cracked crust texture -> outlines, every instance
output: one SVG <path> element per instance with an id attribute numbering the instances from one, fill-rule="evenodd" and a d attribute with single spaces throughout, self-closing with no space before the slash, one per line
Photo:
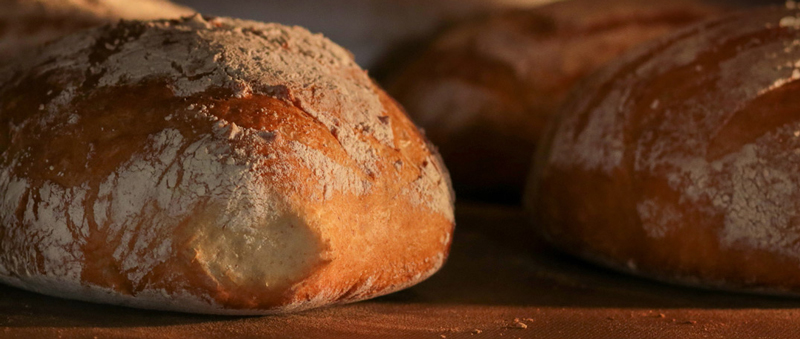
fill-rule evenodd
<path id="1" fill-rule="evenodd" d="M 416 61 L 389 78 L 387 89 L 408 111 L 414 121 L 425 129 L 427 135 L 439 148 L 452 173 L 454 184 L 461 197 L 519 202 L 535 148 L 544 127 L 556 111 L 573 85 L 602 66 L 638 44 L 663 35 L 720 12 L 720 8 L 695 1 L 657 1 L 615 0 L 611 1 L 569 0 L 530 9 L 503 11 L 457 25 L 441 34 Z"/>
<path id="2" fill-rule="evenodd" d="M 165 0 L 4 0 L 0 0 L 0 63 L 6 62 L 24 52 L 49 41 L 76 31 L 116 21 L 121 19 L 140 20 L 165 19 L 191 15 L 194 11 L 186 7 L 177 5 Z"/>
<path id="3" fill-rule="evenodd" d="M 300 28 L 222 18 L 191 17 L 173 21 L 123 22 L 64 37 L 0 73 L 0 204 L 0 282 L 49 295 L 146 308 L 215 314 L 262 314 L 286 312 L 374 297 L 408 287 L 431 276 L 445 262 L 453 229 L 453 195 L 445 167 L 434 150 L 398 106 L 353 62 L 351 54 L 323 37 Z"/>
<path id="4" fill-rule="evenodd" d="M 561 249 L 628 272 L 685 284 L 779 294 L 800 292 L 800 229 L 800 122 L 798 118 L 800 79 L 800 23 L 797 9 L 769 8 L 730 15 L 703 23 L 659 40 L 613 63 L 577 89 L 544 139 L 526 204 L 534 211 L 537 226 Z"/>

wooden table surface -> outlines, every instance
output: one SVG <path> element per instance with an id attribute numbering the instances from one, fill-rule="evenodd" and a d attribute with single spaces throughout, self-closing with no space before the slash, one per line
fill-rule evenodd
<path id="1" fill-rule="evenodd" d="M 339 338 L 681 338 L 800 338 L 800 299 L 745 295 L 683 288 L 623 275 L 587 264 L 554 251 L 535 238 L 522 213 L 514 208 L 480 205 L 460 205 L 457 209 L 457 229 L 450 259 L 442 271 L 415 287 L 374 300 L 281 316 L 247 317 L 203 316 L 139 310 L 51 298 L 0 285 L 0 338 Z"/>

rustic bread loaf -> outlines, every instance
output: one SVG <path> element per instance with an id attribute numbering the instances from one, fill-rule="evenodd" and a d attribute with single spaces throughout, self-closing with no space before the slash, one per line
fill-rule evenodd
<path id="1" fill-rule="evenodd" d="M 519 202 L 535 146 L 545 124 L 555 112 L 574 83 L 633 46 L 719 12 L 719 8 L 701 4 L 695 1 L 659 1 L 617 0 L 610 1 L 570 0 L 526 10 L 505 11 L 455 26 L 436 39 L 426 52 L 408 67 L 389 78 L 387 90 L 407 109 L 413 120 L 425 129 L 427 135 L 439 148 L 452 173 L 455 188 L 462 197 Z"/>
<path id="2" fill-rule="evenodd" d="M 453 200 L 448 175 L 437 154 L 397 105 L 353 62 L 351 54 L 323 37 L 300 28 L 222 18 L 191 17 L 179 20 L 146 22 L 128 21 L 66 36 L 0 73 L 0 282 L 54 296 L 155 309 L 224 314 L 262 314 L 300 310 L 332 303 L 356 301 L 392 292 L 424 280 L 441 267 L 447 255 L 453 229 Z"/>
<path id="3" fill-rule="evenodd" d="M 177 5 L 165 0 L 1 0 L 0 5 L 0 62 L 4 62 L 24 51 L 61 36 L 82 29 L 116 21 L 122 19 L 133 19 L 146 20 L 168 18 L 176 18 L 193 14 L 193 10 L 186 7 Z"/>
<path id="4" fill-rule="evenodd" d="M 543 141 L 525 204 L 534 211 L 536 224 L 555 245 L 570 253 L 625 271 L 685 284 L 776 293 L 800 293 L 800 127 L 800 81 L 800 22 L 797 9 L 770 8 L 748 11 L 705 22 L 662 39 L 607 66 L 573 94 Z"/>

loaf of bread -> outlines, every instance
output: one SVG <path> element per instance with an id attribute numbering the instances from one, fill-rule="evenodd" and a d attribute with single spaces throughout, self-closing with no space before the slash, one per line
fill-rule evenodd
<path id="1" fill-rule="evenodd" d="M 167 0 L 2 0 L 0 4 L 0 63 L 5 61 L 29 49 L 56 38 L 75 31 L 116 21 L 122 19 L 136 19 L 143 20 L 176 18 L 193 14 L 193 10 L 172 3 Z"/>
<path id="2" fill-rule="evenodd" d="M 407 109 L 413 120 L 425 130 L 427 135 L 439 148 L 452 173 L 454 186 L 461 197 L 518 202 L 522 192 L 534 149 L 544 126 L 556 110 L 573 84 L 631 47 L 721 11 L 717 8 L 690 1 L 658 1 L 614 0 L 610 1 L 570 0 L 526 10 L 505 11 L 455 26 L 438 37 L 425 53 L 407 67 L 388 79 L 387 90 Z"/>
<path id="3" fill-rule="evenodd" d="M 624 271 L 678 283 L 726 289 L 797 294 L 800 290 L 800 147 L 800 96 L 794 91 L 800 89 L 800 13 L 797 9 L 771 8 L 738 13 L 683 30 L 629 54 L 600 71 L 573 94 L 543 140 L 525 203 L 535 215 L 536 226 L 559 248 L 579 256 Z"/>
<path id="4" fill-rule="evenodd" d="M 125 21 L 63 37 L 0 71 L 0 221 L 0 282 L 53 296 L 145 308 L 216 314 L 261 314 L 286 312 L 380 296 L 412 285 L 434 274 L 446 260 L 454 224 L 452 198 L 448 174 L 438 155 L 398 106 L 354 62 L 350 53 L 326 39 L 300 28 L 231 19 L 195 16 L 173 21 Z"/>

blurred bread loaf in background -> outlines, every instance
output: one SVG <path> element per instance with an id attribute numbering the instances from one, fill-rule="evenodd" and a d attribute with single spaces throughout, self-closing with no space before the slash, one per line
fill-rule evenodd
<path id="1" fill-rule="evenodd" d="M 138 19 L 143 20 L 167 18 L 174 18 L 194 14 L 193 10 L 185 6 L 178 5 L 165 0 L 0 0 L 0 63 L 22 52 L 58 37 L 86 28 L 108 23 L 114 22 L 120 19 Z"/>
<path id="2" fill-rule="evenodd" d="M 577 86 L 543 137 L 525 200 L 538 230 L 556 247 L 579 257 L 626 272 L 689 285 L 756 292 L 797 295 L 800 290 L 800 135 L 800 19 L 800 10 L 793 1 L 787 6 L 747 10 L 715 18 L 658 40 L 621 57 Z"/>
<path id="3" fill-rule="evenodd" d="M 387 89 L 403 106 L 439 148 L 451 172 L 454 186 L 461 197 L 510 202 L 518 202 L 537 142 L 543 129 L 574 84 L 606 63 L 635 46 L 721 12 L 722 8 L 697 1 L 569 0 L 530 9 L 505 10 L 455 25 L 439 36 L 420 57 L 388 79 Z"/>

